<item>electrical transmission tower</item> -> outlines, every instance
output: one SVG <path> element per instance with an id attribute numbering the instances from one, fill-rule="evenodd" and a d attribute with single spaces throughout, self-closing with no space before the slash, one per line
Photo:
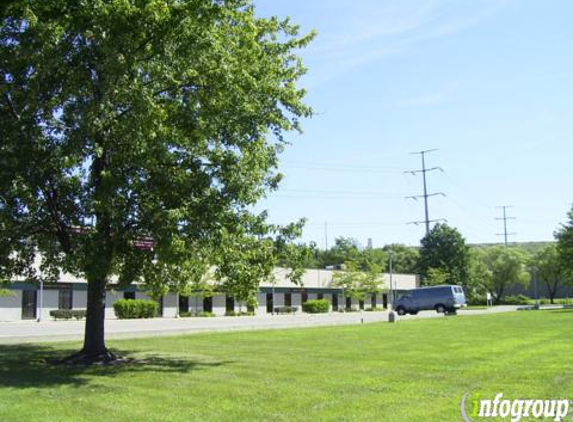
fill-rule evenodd
<path id="1" fill-rule="evenodd" d="M 503 226 L 504 230 L 503 233 L 497 233 L 496 235 L 500 236 L 504 236 L 504 243 L 506 247 L 508 244 L 508 236 L 516 235 L 517 233 L 513 232 L 509 233 L 507 229 L 507 220 L 511 220 L 510 219 L 514 220 L 516 218 L 514 217 L 508 217 L 506 211 L 507 208 L 511 208 L 513 206 L 509 205 L 506 205 L 502 206 L 495 207 L 503 209 L 503 217 L 496 218 L 496 220 L 503 220 Z"/>
<path id="2" fill-rule="evenodd" d="M 409 171 L 405 172 L 415 175 L 422 172 L 423 180 L 423 194 L 421 195 L 411 196 L 407 197 L 416 200 L 419 198 L 424 198 L 425 213 L 425 217 L 424 221 L 420 221 L 412 222 L 412 224 L 418 224 L 425 223 L 426 235 L 428 235 L 430 231 L 430 223 L 432 222 L 445 221 L 445 219 L 437 219 L 431 220 L 429 216 L 428 199 L 429 197 L 438 195 L 445 196 L 443 192 L 428 193 L 427 186 L 426 173 L 437 170 L 444 171 L 441 167 L 426 168 L 425 157 L 426 154 L 432 152 L 437 151 L 437 149 L 433 149 L 429 150 L 426 150 L 410 153 L 413 154 L 421 155 L 422 163 L 422 169 L 418 170 Z"/>

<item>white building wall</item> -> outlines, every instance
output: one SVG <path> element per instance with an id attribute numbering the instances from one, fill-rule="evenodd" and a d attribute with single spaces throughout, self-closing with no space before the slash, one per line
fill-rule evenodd
<path id="1" fill-rule="evenodd" d="M 41 320 L 45 320 L 54 319 L 49 315 L 50 311 L 54 310 L 58 310 L 59 300 L 59 290 L 44 290 L 42 304 L 40 304 L 40 293 L 38 290 L 37 297 L 37 305 L 38 309 L 37 314 L 39 317 L 41 313 Z M 40 313 L 40 305 L 42 305 L 42 309 Z"/>
<path id="2" fill-rule="evenodd" d="M 163 308 L 163 316 L 166 317 L 173 318 L 178 316 L 178 294 L 173 292 L 169 292 L 164 296 L 163 303 L 164 307 Z"/>
<path id="3" fill-rule="evenodd" d="M 265 315 L 266 313 L 266 293 L 260 293 L 260 291 L 257 295 L 258 305 L 256 312 L 257 315 Z"/>
<path id="4" fill-rule="evenodd" d="M 0 322 L 12 321 L 16 321 L 21 319 L 22 313 L 22 290 L 12 290 L 10 296 L 0 296 Z"/>
<path id="5" fill-rule="evenodd" d="M 292 293 L 291 298 L 291 302 L 292 306 L 297 307 L 297 313 L 303 312 L 302 311 L 302 294 L 300 293 Z"/>
<path id="6" fill-rule="evenodd" d="M 84 309 L 84 311 L 87 307 L 87 291 L 81 291 L 73 290 L 72 297 L 72 309 L 76 310 L 80 310 Z"/>
<path id="7" fill-rule="evenodd" d="M 224 316 L 226 311 L 225 295 L 216 295 L 212 297 L 213 307 L 213 313 L 216 315 L 220 316 Z"/>

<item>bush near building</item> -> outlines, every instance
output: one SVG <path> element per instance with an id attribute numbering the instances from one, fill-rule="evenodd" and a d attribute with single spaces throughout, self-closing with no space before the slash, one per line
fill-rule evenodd
<path id="1" fill-rule="evenodd" d="M 77 321 L 86 317 L 86 311 L 84 310 L 71 310 L 63 309 L 61 310 L 54 310 L 50 311 L 50 316 L 54 318 L 55 320 L 60 319 L 64 319 L 69 320 L 67 319 L 75 318 Z"/>
<path id="2" fill-rule="evenodd" d="M 302 308 L 304 312 L 309 313 L 328 313 L 330 306 L 329 300 L 321 299 L 314 300 L 309 300 L 302 304 Z"/>
<path id="3" fill-rule="evenodd" d="M 152 300 L 132 299 L 121 299 L 114 302 L 113 306 L 116 317 L 120 319 L 127 319 L 150 318 L 157 316 L 158 307 L 158 303 Z"/>

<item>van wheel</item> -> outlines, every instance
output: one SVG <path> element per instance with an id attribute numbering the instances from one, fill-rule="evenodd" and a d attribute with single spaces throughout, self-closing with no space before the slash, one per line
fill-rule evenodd
<path id="1" fill-rule="evenodd" d="M 396 309 L 396 313 L 400 316 L 404 316 L 406 313 L 405 309 L 403 307 L 399 307 Z"/>
<path id="2" fill-rule="evenodd" d="M 438 313 L 445 313 L 445 309 L 444 305 L 436 305 L 435 309 L 437 312 Z"/>

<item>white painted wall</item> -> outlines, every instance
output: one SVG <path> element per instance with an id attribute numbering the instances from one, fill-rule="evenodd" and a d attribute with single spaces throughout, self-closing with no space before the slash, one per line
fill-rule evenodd
<path id="1" fill-rule="evenodd" d="M 74 290 L 72 295 L 73 295 L 72 299 L 73 307 L 74 310 L 79 310 L 84 309 L 84 311 L 87 307 L 87 291 L 80 291 Z"/>
<path id="2" fill-rule="evenodd" d="M 4 322 L 9 321 L 16 321 L 21 319 L 22 311 L 22 290 L 13 290 L 9 296 L 0 296 L 0 321 Z"/>
<path id="3" fill-rule="evenodd" d="M 224 316 L 226 311 L 225 300 L 225 295 L 216 295 L 212 297 L 213 305 L 213 313 L 216 315 L 220 316 Z"/>
<path id="4" fill-rule="evenodd" d="M 41 316 L 42 320 L 47 320 L 54 319 L 48 314 L 52 310 L 57 310 L 59 303 L 59 294 L 58 290 L 44 290 L 43 293 L 42 309 L 40 313 L 40 293 L 38 290 L 37 297 L 37 308 L 38 306 L 37 316 Z"/>

